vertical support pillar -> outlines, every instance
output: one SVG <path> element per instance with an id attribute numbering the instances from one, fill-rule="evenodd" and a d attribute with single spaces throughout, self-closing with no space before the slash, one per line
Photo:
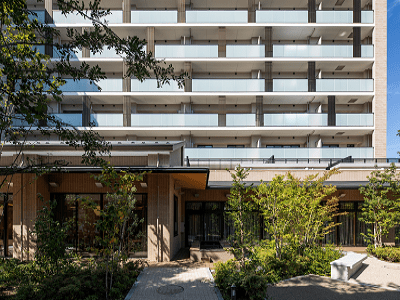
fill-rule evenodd
<path id="1" fill-rule="evenodd" d="M 308 92 L 316 92 L 316 86 L 315 69 L 315 62 L 308 62 Z"/>
<path id="2" fill-rule="evenodd" d="M 185 0 L 177 0 L 178 15 L 177 18 L 178 23 L 186 23 L 186 7 Z"/>
<path id="3" fill-rule="evenodd" d="M 273 48 L 272 39 L 273 41 L 272 34 L 272 27 L 265 27 L 265 57 L 273 57 Z"/>
<path id="4" fill-rule="evenodd" d="M 361 23 L 361 0 L 353 0 L 353 23 Z"/>
<path id="5" fill-rule="evenodd" d="M 224 96 L 219 96 L 219 102 L 218 119 L 218 126 L 221 127 L 225 127 L 226 125 L 226 97 Z"/>
<path id="6" fill-rule="evenodd" d="M 90 120 L 90 100 L 89 96 L 83 96 L 82 99 L 82 126 L 86 127 L 89 126 Z"/>
<path id="7" fill-rule="evenodd" d="M 182 101 L 181 106 L 180 113 L 183 114 L 191 114 L 192 112 L 192 104 L 191 102 L 187 103 L 183 103 Z"/>
<path id="8" fill-rule="evenodd" d="M 255 23 L 256 21 L 255 2 L 254 4 L 255 1 L 253 0 L 248 0 L 248 23 Z"/>
<path id="9" fill-rule="evenodd" d="M 131 23 L 131 0 L 123 0 L 122 4 L 123 16 L 123 23 Z"/>
<path id="10" fill-rule="evenodd" d="M 335 103 L 335 96 L 328 96 L 328 126 L 336 126 L 336 120 Z"/>
<path id="11" fill-rule="evenodd" d="M 314 0 L 308 0 L 308 22 L 311 23 L 316 23 L 316 1 Z"/>
<path id="12" fill-rule="evenodd" d="M 123 126 L 126 127 L 131 127 L 131 98 L 128 96 L 123 96 Z"/>
<path id="13" fill-rule="evenodd" d="M 154 56 L 155 52 L 155 28 L 153 27 L 147 27 L 146 32 L 146 39 L 147 43 L 146 48 L 146 52 L 147 54 L 152 53 L 152 56 Z"/>
<path id="14" fill-rule="evenodd" d="M 361 28 L 359 27 L 353 27 L 353 57 L 361 57 Z"/>
<path id="15" fill-rule="evenodd" d="M 263 96 L 256 96 L 256 112 L 255 116 L 256 120 L 256 126 L 259 127 L 263 127 L 264 125 L 264 121 L 263 104 Z"/>
<path id="16" fill-rule="evenodd" d="M 184 83 L 185 83 L 184 91 L 187 92 L 192 92 L 192 63 L 190 62 L 184 62 L 184 71 L 187 75 L 189 77 L 185 77 Z"/>
<path id="17" fill-rule="evenodd" d="M 218 30 L 219 35 L 218 44 L 218 57 L 226 57 L 226 27 L 219 27 L 219 32 Z"/>
<path id="18" fill-rule="evenodd" d="M 86 47 L 82 47 L 82 58 L 89 58 L 90 56 L 90 49 Z M 84 28 L 83 26 L 82 30 L 82 34 L 83 34 L 88 31 L 90 32 L 90 28 Z"/>
<path id="19" fill-rule="evenodd" d="M 45 0 L 45 23 L 48 24 L 52 24 L 53 22 L 53 5 L 52 0 Z M 53 46 L 49 44 L 46 44 L 45 47 L 45 54 L 51 56 L 49 57 L 53 57 Z M 50 36 L 46 36 L 46 38 L 50 38 Z"/>
<path id="20" fill-rule="evenodd" d="M 265 62 L 265 92 L 273 92 L 273 81 L 272 66 L 272 62 Z"/>

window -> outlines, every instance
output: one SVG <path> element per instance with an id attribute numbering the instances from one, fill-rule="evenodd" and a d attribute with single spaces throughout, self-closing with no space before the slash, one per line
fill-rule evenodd
<path id="1" fill-rule="evenodd" d="M 353 144 L 347 144 L 347 147 L 355 147 L 355 145 Z"/>
<path id="2" fill-rule="evenodd" d="M 197 148 L 213 148 L 213 145 L 197 145 Z"/>
<path id="3" fill-rule="evenodd" d="M 323 146 L 321 147 L 326 148 L 337 148 L 340 146 L 337 144 L 323 144 Z"/>
<path id="4" fill-rule="evenodd" d="M 266 148 L 300 148 L 300 145 L 266 145 Z"/>
<path id="5" fill-rule="evenodd" d="M 174 196 L 174 236 L 177 236 L 178 234 L 178 200 L 177 196 Z"/>
<path id="6" fill-rule="evenodd" d="M 227 145 L 227 148 L 245 148 L 244 145 Z"/>

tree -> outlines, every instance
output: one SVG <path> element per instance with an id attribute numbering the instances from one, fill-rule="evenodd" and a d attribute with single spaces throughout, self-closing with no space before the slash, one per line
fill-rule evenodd
<path id="1" fill-rule="evenodd" d="M 313 245 L 331 231 L 334 226 L 338 225 L 333 222 L 333 217 L 337 215 L 338 205 L 338 199 L 334 197 L 327 199 L 327 197 L 336 191 L 336 187 L 332 186 L 324 186 L 324 182 L 329 179 L 332 175 L 339 172 L 335 169 L 321 175 L 317 174 L 307 176 L 304 180 L 294 177 L 289 171 L 285 176 L 277 175 L 268 183 L 263 182 L 255 188 L 253 199 L 257 204 L 261 213 L 264 217 L 266 229 L 274 237 L 276 257 L 280 259 L 284 245 L 289 245 L 297 248 L 300 246 L 305 247 Z M 325 199 L 327 203 L 322 203 Z"/>
<path id="2" fill-rule="evenodd" d="M 159 85 L 169 83 L 169 80 L 177 80 L 179 85 L 183 84 L 183 74 L 176 76 L 171 65 L 165 66 L 148 54 L 143 51 L 144 41 L 135 36 L 122 38 L 112 31 L 104 20 L 111 11 L 100 9 L 100 0 L 94 0 L 90 2 L 79 0 L 57 0 L 58 9 L 65 15 L 75 13 L 92 21 L 91 31 L 79 32 L 71 27 L 67 31 L 68 43 L 57 42 L 61 32 L 51 24 L 38 22 L 36 13 L 28 9 L 26 0 L 2 0 L 0 4 L 0 24 L 2 28 L 0 46 L 0 159 L 6 149 L 14 151 L 14 160 L 7 166 L 0 167 L 0 187 L 12 180 L 12 176 L 18 172 L 36 173 L 40 175 L 67 164 L 67 161 L 47 162 L 30 158 L 23 153 L 35 146 L 34 135 L 56 138 L 75 149 L 83 150 L 82 163 L 89 165 L 105 165 L 102 157 L 110 154 L 111 146 L 93 130 L 81 131 L 72 127 L 48 113 L 48 104 L 52 101 L 62 102 L 62 87 L 66 82 L 64 78 L 69 77 L 75 81 L 85 79 L 93 83 L 105 78 L 105 74 L 98 65 L 90 65 L 83 61 L 71 63 L 71 59 L 78 49 L 87 48 L 93 53 L 102 52 L 104 47 L 115 49 L 116 53 L 122 56 L 127 67 L 126 77 L 134 76 L 143 81 L 153 73 L 158 80 Z M 49 56 L 39 51 L 40 47 L 44 47 L 52 52 L 55 48 L 59 59 L 53 61 Z"/>
<path id="3" fill-rule="evenodd" d="M 245 268 L 245 258 L 254 243 L 254 214 L 256 213 L 254 203 L 251 199 L 250 194 L 253 185 L 246 185 L 245 180 L 249 174 L 248 170 L 238 165 L 234 172 L 229 171 L 232 178 L 232 187 L 225 208 L 225 212 L 227 219 L 233 224 L 233 232 L 229 237 L 232 247 L 231 250 L 235 257 L 241 263 L 241 268 Z"/>
<path id="4" fill-rule="evenodd" d="M 399 175 L 398 177 L 396 166 L 392 163 L 391 166 L 383 171 L 379 170 L 375 170 L 371 172 L 370 176 L 367 176 L 369 183 L 364 187 L 360 187 L 359 190 L 364 197 L 364 201 L 360 220 L 372 225 L 373 229 L 368 231 L 368 235 L 363 235 L 373 241 L 375 248 L 383 246 L 382 238 L 389 233 L 389 230 L 399 224 L 400 220 L 400 203 L 399 198 L 400 188 Z"/>

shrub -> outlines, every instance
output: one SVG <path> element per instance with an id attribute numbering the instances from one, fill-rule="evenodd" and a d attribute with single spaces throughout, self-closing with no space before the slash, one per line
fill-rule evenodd
<path id="1" fill-rule="evenodd" d="M 367 248 L 367 252 L 372 255 L 376 256 L 377 258 L 391 262 L 400 262 L 400 248 L 398 247 L 385 246 L 374 248 L 374 246 L 370 244 Z"/>

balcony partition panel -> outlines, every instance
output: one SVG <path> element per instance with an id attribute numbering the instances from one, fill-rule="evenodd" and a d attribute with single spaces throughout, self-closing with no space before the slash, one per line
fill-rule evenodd
<path id="1" fill-rule="evenodd" d="M 265 45 L 227 45 L 226 48 L 226 57 L 233 58 L 254 58 L 265 57 Z"/>
<path id="2" fill-rule="evenodd" d="M 54 10 L 53 13 L 53 20 L 55 24 L 92 24 L 92 20 L 83 17 L 81 14 L 73 12 L 65 15 L 63 15 L 61 11 Z M 106 22 L 109 24 L 117 24 L 122 23 L 122 11 L 116 10 L 112 10 L 109 15 L 106 16 L 99 20 L 102 22 Z M 91 11 L 87 12 L 88 16 L 92 15 L 91 14 Z"/>
<path id="3" fill-rule="evenodd" d="M 252 127 L 256 126 L 255 115 L 256 114 L 227 114 L 226 117 L 226 126 L 230 126 L 235 127 L 235 126 Z"/>
<path id="4" fill-rule="evenodd" d="M 145 81 L 141 82 L 137 79 L 132 79 L 131 82 L 131 91 L 134 92 L 184 92 L 184 91 L 183 87 L 179 89 L 178 83 L 175 81 L 170 81 L 168 85 L 168 83 L 166 83 L 160 87 L 157 86 L 157 79 L 146 79 Z"/>
<path id="5" fill-rule="evenodd" d="M 256 23 L 308 23 L 308 11 L 288 10 L 256 10 Z"/>
<path id="6" fill-rule="evenodd" d="M 185 156 L 187 156 L 191 159 L 222 159 L 220 160 L 229 159 L 268 159 L 273 155 L 277 158 L 285 158 L 283 159 L 296 158 L 300 159 L 303 158 L 327 158 L 338 159 L 350 156 L 354 158 L 373 158 L 373 147 L 363 148 L 358 148 L 355 147 L 351 148 L 185 148 Z"/>
<path id="7" fill-rule="evenodd" d="M 174 24 L 178 22 L 177 17 L 179 12 L 175 11 L 164 11 L 158 10 L 160 11 L 152 10 L 154 11 L 134 10 L 136 11 L 131 11 L 131 23 L 136 24 Z"/>
<path id="8" fill-rule="evenodd" d="M 131 126 L 134 127 L 182 127 L 186 126 L 199 127 L 218 127 L 218 114 L 131 114 Z"/>
<path id="9" fill-rule="evenodd" d="M 218 45 L 155 45 L 155 57 L 158 58 L 218 58 Z"/>
<path id="10" fill-rule="evenodd" d="M 336 114 L 336 126 L 361 126 L 359 127 L 368 126 L 374 126 L 374 114 L 368 113 L 364 113 L 366 114 Z"/>
<path id="11" fill-rule="evenodd" d="M 373 79 L 316 79 L 316 91 L 319 92 L 373 92 L 374 88 L 374 83 Z"/>
<path id="12" fill-rule="evenodd" d="M 222 10 L 216 11 L 218 10 L 206 10 L 202 11 L 186 11 L 186 23 L 248 23 L 248 11 L 233 10 L 227 11 Z"/>
<path id="13" fill-rule="evenodd" d="M 264 114 L 264 126 L 270 127 L 277 126 L 295 126 L 293 127 L 300 126 L 327 126 L 327 114 Z"/>
<path id="14" fill-rule="evenodd" d="M 265 79 L 193 79 L 192 84 L 192 91 L 195 92 L 265 92 Z"/>
<path id="15" fill-rule="evenodd" d="M 66 84 L 59 89 L 64 92 L 99 92 L 98 86 L 101 88 L 103 92 L 122 92 L 122 79 L 106 79 L 100 80 L 95 83 L 90 83 L 90 80 L 84 79 L 74 81 L 73 79 L 66 79 Z"/>
<path id="16" fill-rule="evenodd" d="M 308 79 L 273 79 L 273 91 L 276 92 L 307 92 L 308 90 Z"/>
<path id="17" fill-rule="evenodd" d="M 122 127 L 123 125 L 123 115 L 121 114 L 92 114 L 91 117 L 91 122 L 97 127 Z"/>

